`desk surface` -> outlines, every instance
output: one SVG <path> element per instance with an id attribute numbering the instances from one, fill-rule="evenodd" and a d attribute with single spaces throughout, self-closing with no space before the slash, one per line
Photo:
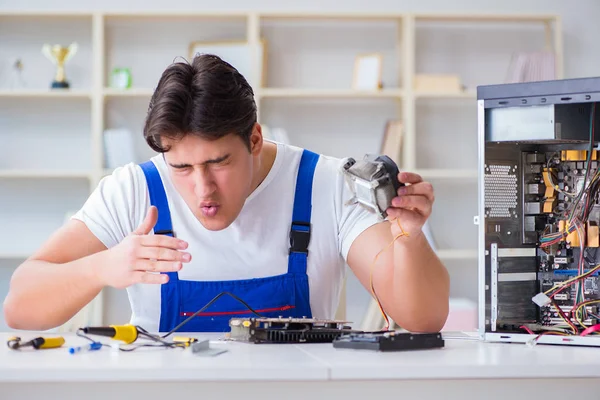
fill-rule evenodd
<path id="1" fill-rule="evenodd" d="M 15 351 L 2 344 L 0 352 L 0 382 L 59 382 L 107 381 L 118 382 L 145 381 L 274 381 L 377 380 L 540 378 L 600 378 L 600 348 L 589 348 L 541 345 L 531 347 L 521 344 L 483 343 L 476 340 L 446 339 L 446 348 L 408 352 L 382 353 L 361 350 L 336 349 L 330 344 L 262 345 L 220 340 L 218 335 L 204 334 L 190 335 L 202 339 L 211 338 L 211 347 L 227 349 L 226 353 L 213 357 L 202 357 L 192 353 L 189 349 L 158 349 L 144 348 L 131 352 L 114 351 L 108 348 L 86 353 L 69 354 L 68 347 L 89 342 L 72 334 L 65 334 L 66 343 L 62 348 L 43 350 L 26 349 Z M 25 341 L 40 334 L 19 331 L 19 336 Z M 15 333 L 0 333 L 0 339 L 4 342 Z"/>

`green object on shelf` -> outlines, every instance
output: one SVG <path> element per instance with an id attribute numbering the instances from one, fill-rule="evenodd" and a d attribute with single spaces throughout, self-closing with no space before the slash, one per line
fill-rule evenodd
<path id="1" fill-rule="evenodd" d="M 132 84 L 132 76 L 130 68 L 113 68 L 111 75 L 111 87 L 121 89 L 131 88 Z"/>

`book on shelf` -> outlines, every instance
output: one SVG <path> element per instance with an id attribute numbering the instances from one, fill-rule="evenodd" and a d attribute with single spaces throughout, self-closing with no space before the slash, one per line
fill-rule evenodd
<path id="1" fill-rule="evenodd" d="M 539 51 L 537 52 L 517 52 L 512 55 L 505 81 L 505 83 L 513 83 L 530 82 L 550 80 L 556 79 L 555 60 L 555 56 L 553 52 L 547 51 Z"/>
<path id="2" fill-rule="evenodd" d="M 392 159 L 397 165 L 400 165 L 401 157 L 402 145 L 403 125 L 401 120 L 389 120 L 386 124 L 384 133 L 380 149 L 381 154 L 386 155 Z"/>

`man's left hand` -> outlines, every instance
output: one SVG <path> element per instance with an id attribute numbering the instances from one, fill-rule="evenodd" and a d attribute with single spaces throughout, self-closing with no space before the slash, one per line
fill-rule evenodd
<path id="1" fill-rule="evenodd" d="M 432 184 L 428 182 L 424 182 L 421 176 L 417 174 L 408 172 L 402 172 L 398 174 L 398 180 L 406 185 L 399 188 L 397 194 L 399 195 L 392 200 L 392 204 L 387 210 L 388 216 L 388 220 L 392 221 L 397 219 L 400 224 L 394 223 L 391 224 L 392 234 L 395 236 L 403 233 L 403 231 L 411 236 L 420 233 L 423 226 L 431 214 L 434 201 L 434 192 Z"/>

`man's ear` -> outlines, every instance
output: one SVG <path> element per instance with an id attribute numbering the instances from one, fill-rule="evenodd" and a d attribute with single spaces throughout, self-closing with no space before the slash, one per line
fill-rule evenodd
<path id="1" fill-rule="evenodd" d="M 262 149 L 263 143 L 262 129 L 259 123 L 255 123 L 252 132 L 250 136 L 250 151 L 252 155 L 258 155 Z"/>

